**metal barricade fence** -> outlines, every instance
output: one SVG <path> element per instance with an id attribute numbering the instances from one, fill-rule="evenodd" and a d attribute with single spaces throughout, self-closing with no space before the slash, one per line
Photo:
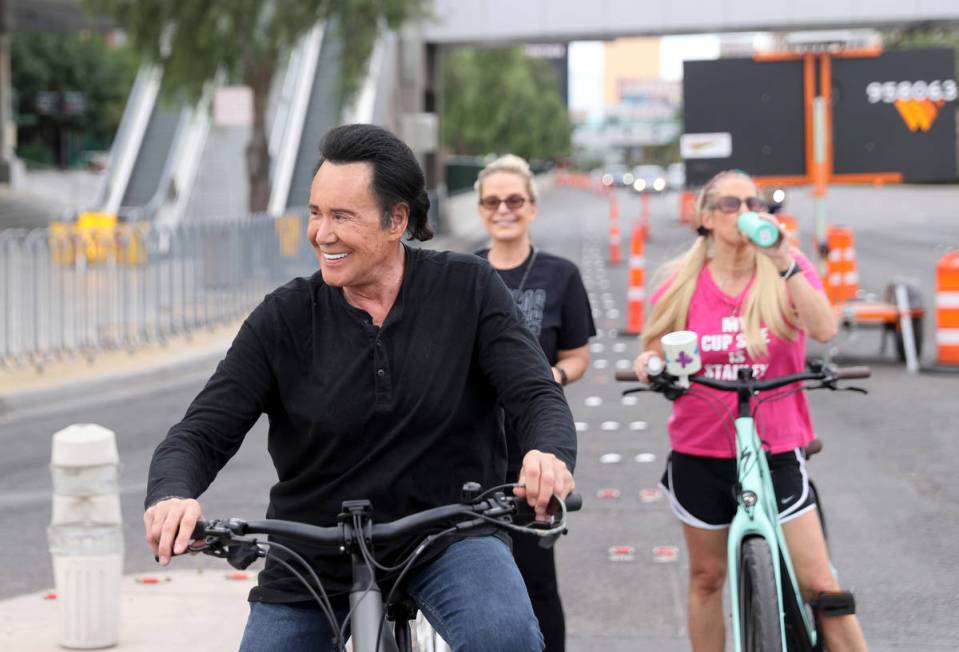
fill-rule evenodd
<path id="1" fill-rule="evenodd" d="M 122 224 L 97 232 L 82 232 L 73 226 L 59 225 L 28 231 L 13 228 L 0 233 L 0 367 L 34 366 L 39 369 L 54 361 L 77 355 L 92 359 L 101 351 L 135 349 L 244 317 L 269 292 L 295 276 L 312 274 L 317 267 L 310 248 L 300 236 L 291 248 L 288 235 L 269 216 L 252 216 L 239 220 L 182 224 L 172 229 L 144 223 Z"/>

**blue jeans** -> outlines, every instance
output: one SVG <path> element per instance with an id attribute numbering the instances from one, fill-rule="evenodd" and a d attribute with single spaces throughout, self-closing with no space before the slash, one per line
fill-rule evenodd
<path id="1" fill-rule="evenodd" d="M 507 545 L 494 536 L 466 538 L 449 546 L 441 555 L 410 578 L 406 590 L 432 625 L 456 652 L 540 652 L 543 648 L 543 639 L 523 581 Z M 332 630 L 320 610 L 257 602 L 253 603 L 240 648 L 241 652 L 308 652 L 334 650 Z M 346 614 L 342 612 L 336 615 L 341 622 Z"/>

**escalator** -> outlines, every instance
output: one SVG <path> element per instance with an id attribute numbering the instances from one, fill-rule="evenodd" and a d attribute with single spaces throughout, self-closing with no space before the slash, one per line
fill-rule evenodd
<path id="1" fill-rule="evenodd" d="M 293 169 L 290 179 L 285 206 L 287 210 L 304 207 L 308 204 L 310 187 L 319 157 L 319 147 L 326 132 L 340 123 L 340 108 L 338 98 L 338 89 L 340 74 L 340 61 L 343 49 L 343 44 L 335 29 L 327 29 L 321 46 Z"/>

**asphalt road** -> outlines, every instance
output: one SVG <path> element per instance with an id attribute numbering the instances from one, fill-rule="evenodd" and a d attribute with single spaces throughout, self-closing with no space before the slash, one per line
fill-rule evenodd
<path id="1" fill-rule="evenodd" d="M 959 375 L 910 375 L 890 357 L 877 360 L 878 334 L 870 332 L 836 338 L 841 353 L 866 359 L 875 367 L 869 395 L 818 392 L 810 396 L 815 423 L 826 450 L 809 463 L 826 507 L 832 553 L 843 584 L 856 592 L 860 616 L 872 650 L 930 651 L 959 649 L 955 612 L 959 606 L 959 573 L 956 541 L 959 530 L 959 483 L 955 482 L 954 460 L 959 459 Z M 607 267 L 607 207 L 600 197 L 561 187 L 544 197 L 534 231 L 536 245 L 579 262 L 595 305 L 600 335 L 592 342 L 592 368 L 584 379 L 568 388 L 568 398 L 581 429 L 577 483 L 587 501 L 585 509 L 572 517 L 571 533 L 557 547 L 561 589 L 567 613 L 570 651 L 685 650 L 686 567 L 680 529 L 664 500 L 641 501 L 640 490 L 656 487 L 667 451 L 665 422 L 670 406 L 658 396 L 640 395 L 635 404 L 625 406 L 611 372 L 637 353 L 636 339 L 619 336 L 625 322 L 626 267 Z M 0 421 L 0 525 L 0 599 L 38 590 L 53 584 L 45 530 L 50 517 L 49 436 L 70 423 L 94 422 L 113 429 L 118 435 L 127 572 L 149 570 L 155 565 L 142 540 L 142 501 L 150 454 L 171 423 L 180 418 L 204 378 L 194 377 L 117 401 L 107 396 L 83 409 L 51 407 L 47 415 L 19 418 L 14 414 Z M 929 310 L 932 306 L 934 264 L 945 245 L 959 242 L 955 213 L 959 190 L 952 188 L 835 189 L 828 198 L 832 219 L 854 227 L 863 287 L 880 289 L 894 274 L 917 278 Z M 202 501 L 207 515 L 262 516 L 273 473 L 266 452 L 265 423 L 261 420 Z M 689 230 L 676 224 L 676 197 L 653 197 L 651 235 L 646 250 L 648 277 L 658 264 L 682 251 L 692 239 Z M 624 234 L 624 257 L 628 256 L 628 225 L 641 207 L 637 197 L 620 192 L 620 211 Z M 812 231 L 810 198 L 794 192 L 787 207 L 803 221 L 802 231 Z M 653 551 L 657 546 L 678 546 L 677 561 L 655 562 Z M 633 546 L 633 561 L 609 561 L 610 546 Z M 177 565 L 216 565 L 216 560 L 177 559 Z M 619 489 L 618 499 L 598 499 L 598 490 Z M 601 455 L 619 453 L 621 462 L 604 464 Z M 935 347 L 929 345 L 924 359 L 931 362 Z"/>

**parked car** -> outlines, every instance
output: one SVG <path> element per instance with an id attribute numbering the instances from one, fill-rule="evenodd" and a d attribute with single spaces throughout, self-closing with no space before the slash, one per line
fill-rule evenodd
<path id="1" fill-rule="evenodd" d="M 666 175 L 662 167 L 658 165 L 639 165 L 634 168 L 632 173 L 633 179 L 632 186 L 635 191 L 640 193 L 649 192 L 663 192 L 667 187 Z"/>
<path id="2" fill-rule="evenodd" d="M 668 187 L 673 190 L 684 190 L 686 181 L 685 166 L 683 162 L 677 162 L 668 165 L 666 169 L 666 177 Z"/>
<path id="3" fill-rule="evenodd" d="M 619 164 L 613 164 L 605 167 L 601 179 L 602 184 L 607 187 L 627 187 L 633 184 L 634 176 L 627 166 Z"/>

